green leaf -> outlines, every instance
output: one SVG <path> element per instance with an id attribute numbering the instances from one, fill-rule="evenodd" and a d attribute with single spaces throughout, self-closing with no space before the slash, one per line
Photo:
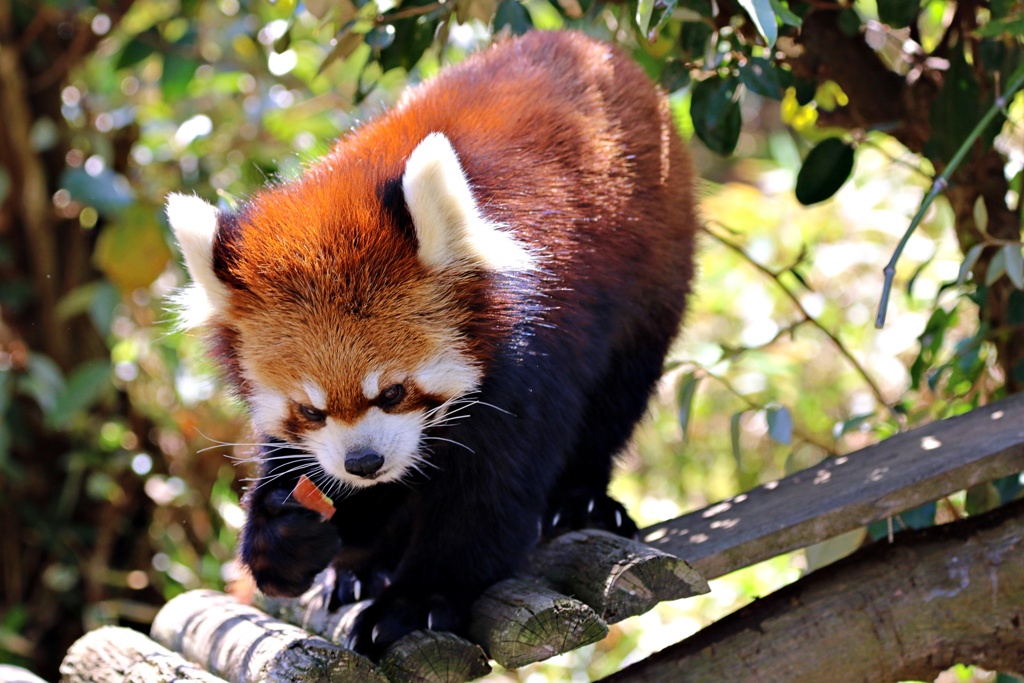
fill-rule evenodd
<path id="1" fill-rule="evenodd" d="M 659 78 L 659 83 L 666 92 L 672 93 L 682 89 L 689 85 L 691 80 L 690 71 L 689 67 L 684 63 L 678 60 L 671 60 L 665 64 Z"/>
<path id="2" fill-rule="evenodd" d="M 730 419 L 730 437 L 732 453 L 738 469 L 742 469 L 742 453 L 740 441 L 741 431 L 741 420 L 745 410 L 732 415 Z"/>
<path id="3" fill-rule="evenodd" d="M 821 141 L 808 154 L 798 174 L 795 193 L 800 204 L 809 205 L 823 201 L 833 196 L 851 175 L 854 164 L 854 148 L 838 137 L 832 137 Z"/>
<path id="4" fill-rule="evenodd" d="M 988 266 L 985 279 L 986 286 L 990 286 L 1000 279 L 1006 272 L 1007 265 L 1006 258 L 1006 253 L 1004 249 L 1000 249 L 994 255 Z"/>
<path id="5" fill-rule="evenodd" d="M 960 267 L 958 277 L 956 282 L 957 286 L 961 286 L 966 283 L 968 277 L 977 263 L 985 245 L 980 243 L 971 247 L 968 251 Z"/>
<path id="6" fill-rule="evenodd" d="M 767 419 L 769 437 L 778 443 L 785 445 L 789 445 L 792 440 L 793 421 L 790 411 L 785 407 L 781 407 L 774 408 L 769 408 L 766 415 Z"/>
<path id="7" fill-rule="evenodd" d="M 739 4 L 749 16 L 758 32 L 765 40 L 767 47 L 773 47 L 778 35 L 777 21 L 770 0 L 739 0 Z"/>
<path id="8" fill-rule="evenodd" d="M 111 389 L 111 367 L 109 361 L 92 361 L 84 363 L 75 369 L 69 377 L 63 389 L 59 394 L 53 407 L 47 414 L 47 424 L 54 428 L 66 428 L 77 414 L 83 413 L 95 403 L 101 395 Z"/>
<path id="9" fill-rule="evenodd" d="M 739 74 L 741 82 L 751 91 L 761 96 L 776 100 L 782 100 L 783 90 L 781 81 L 773 64 L 769 60 L 762 58 L 750 57 L 745 64 L 739 67 Z"/>
<path id="10" fill-rule="evenodd" d="M 156 52 L 155 45 L 159 44 L 162 40 L 158 32 L 154 29 L 150 29 L 129 41 L 124 47 L 116 59 L 114 66 L 115 70 L 129 68 L 134 66 Z"/>
<path id="11" fill-rule="evenodd" d="M 692 415 L 692 405 L 695 394 L 701 378 L 694 373 L 690 372 L 683 376 L 678 392 L 679 400 L 679 421 L 681 426 L 684 443 L 688 438 L 688 430 Z"/>
<path id="12" fill-rule="evenodd" d="M 394 28 L 393 41 L 389 46 L 379 52 L 379 63 L 384 72 L 400 67 L 410 72 L 433 42 L 438 23 L 438 10 L 433 10 L 421 17 L 410 17 L 393 23 Z M 428 6 L 432 0 L 415 0 L 401 4 L 403 9 Z"/>
<path id="13" fill-rule="evenodd" d="M 669 17 L 676 4 L 676 0 L 638 0 L 635 18 L 637 27 L 642 37 L 649 41 L 655 40 L 659 29 Z"/>
<path id="14" fill-rule="evenodd" d="M 987 208 L 984 201 L 984 197 L 980 196 L 976 200 L 973 207 L 972 212 L 976 227 L 981 232 L 986 233 L 988 229 L 988 215 Z"/>
<path id="15" fill-rule="evenodd" d="M 1024 35 L 1024 15 L 1019 14 L 993 20 L 979 27 L 974 31 L 975 35 L 984 38 L 1018 38 Z"/>
<path id="16" fill-rule="evenodd" d="M 874 412 L 854 416 L 842 422 L 837 422 L 833 428 L 833 438 L 837 440 L 848 433 L 859 430 L 862 425 L 875 416 Z"/>
<path id="17" fill-rule="evenodd" d="M 50 412 L 56 404 L 59 395 L 64 387 L 64 380 L 61 370 L 53 360 L 44 355 L 34 352 L 29 355 L 26 369 L 26 373 L 22 380 L 20 387 L 22 391 L 32 397 L 45 414 Z"/>
<path id="18" fill-rule="evenodd" d="M 520 35 L 525 33 L 533 27 L 532 18 L 522 3 L 517 0 L 501 0 L 494 17 L 494 32 L 498 32 L 507 25 L 514 35 Z"/>
<path id="19" fill-rule="evenodd" d="M 920 8 L 920 0 L 878 0 L 877 4 L 879 20 L 893 28 L 904 28 L 911 25 L 914 21 Z"/>
<path id="20" fill-rule="evenodd" d="M 161 78 L 161 89 L 165 98 L 170 101 L 176 101 L 184 97 L 198 67 L 200 61 L 187 57 L 183 57 L 173 53 L 164 54 L 163 63 L 163 72 Z"/>
<path id="21" fill-rule="evenodd" d="M 771 8 L 784 25 L 800 28 L 803 20 L 779 0 L 770 0 Z"/>
<path id="22" fill-rule="evenodd" d="M 93 175 L 80 168 L 66 168 L 59 179 L 60 186 L 68 191 L 73 199 L 85 205 L 94 207 L 101 213 L 106 214 L 118 212 L 133 204 L 135 197 L 130 184 L 125 177 L 106 167 Z"/>
<path id="23" fill-rule="evenodd" d="M 1016 289 L 1020 290 L 1024 289 L 1024 258 L 1019 244 L 1006 244 L 1002 249 L 1005 253 L 1005 263 L 1007 275 Z"/>
<path id="24" fill-rule="evenodd" d="M 734 78 L 723 79 L 713 78 L 698 82 L 693 88 L 691 95 L 690 112 L 695 132 L 700 140 L 711 150 L 723 156 L 728 156 L 735 148 L 742 124 L 742 116 L 739 105 L 735 100 L 735 92 L 738 79 Z"/>

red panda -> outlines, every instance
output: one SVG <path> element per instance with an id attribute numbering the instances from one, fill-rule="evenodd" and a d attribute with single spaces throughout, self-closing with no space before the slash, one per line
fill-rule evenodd
<path id="1" fill-rule="evenodd" d="M 257 191 L 237 212 L 220 211 L 197 197 L 171 194 L 166 209 L 193 282 L 180 296 L 183 324 L 207 329 L 212 348 L 264 440 L 259 477 L 246 493 L 247 518 L 239 555 L 265 593 L 298 595 L 332 560 L 339 571 L 336 603 L 374 597 L 353 628 L 350 646 L 375 657 L 392 641 L 419 627 L 465 632 L 471 604 L 487 586 L 510 575 L 539 537 L 589 525 L 631 535 L 637 527 L 606 491 L 614 458 L 640 420 L 682 316 L 691 278 L 696 223 L 689 159 L 675 130 L 668 102 L 633 62 L 615 48 L 573 32 L 533 32 L 486 49 L 411 90 L 393 110 L 353 131 L 297 179 Z M 329 523 L 294 502 L 289 494 L 300 474 L 308 473 L 335 502 L 337 512 Z"/>

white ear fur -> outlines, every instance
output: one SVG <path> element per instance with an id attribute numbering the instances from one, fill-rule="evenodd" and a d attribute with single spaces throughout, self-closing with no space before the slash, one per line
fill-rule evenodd
<path id="1" fill-rule="evenodd" d="M 166 213 L 184 256 L 186 266 L 193 282 L 175 296 L 182 327 L 188 329 L 208 323 L 210 318 L 226 309 L 229 295 L 228 287 L 216 277 L 213 267 L 213 249 L 217 226 L 218 209 L 199 197 L 174 193 L 167 197 Z"/>
<path id="2" fill-rule="evenodd" d="M 408 159 L 402 181 L 404 196 L 414 224 L 419 244 L 419 258 L 427 266 L 438 269 L 465 266 L 481 266 L 491 271 L 531 269 L 533 259 L 528 251 L 509 234 L 501 230 L 498 224 L 488 221 L 481 213 L 453 147 L 442 133 L 431 133 L 417 146 Z"/>

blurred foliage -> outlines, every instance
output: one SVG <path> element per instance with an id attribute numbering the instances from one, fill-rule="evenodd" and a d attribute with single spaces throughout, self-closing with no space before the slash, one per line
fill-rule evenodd
<path id="1" fill-rule="evenodd" d="M 84 629 L 104 623 L 146 624 L 162 601 L 189 587 L 223 585 L 234 578 L 232 551 L 242 516 L 238 503 L 247 452 L 244 414 L 217 387 L 198 342 L 170 326 L 164 297 L 184 280 L 161 208 L 169 190 L 187 190 L 232 205 L 268 180 L 293 177 L 336 138 L 397 99 L 400 90 L 505 34 L 570 26 L 624 46 L 669 94 L 681 133 L 693 140 L 705 220 L 700 275 L 684 335 L 674 351 L 656 403 L 613 487 L 644 524 L 671 517 L 927 421 L 963 412 L 1020 388 L 1024 380 L 1024 267 L 1020 238 L 1022 98 L 1003 96 L 1023 60 L 1024 10 L 1018 2 L 767 0 L 636 0 L 608 3 L 597 0 L 217 0 L 0 0 L 0 505 L 0 661 L 27 664 L 53 679 L 65 647 Z M 981 511 L 1022 494 L 1020 478 L 1010 478 L 920 508 L 887 523 L 716 580 L 713 594 L 660 609 L 614 628 L 603 643 L 503 677 L 514 680 L 591 680 L 675 641 L 741 604 L 857 547 L 865 539 Z M 889 323 L 880 331 L 870 325 L 881 296 L 883 268 L 939 172 L 953 170 L 897 260 Z"/>

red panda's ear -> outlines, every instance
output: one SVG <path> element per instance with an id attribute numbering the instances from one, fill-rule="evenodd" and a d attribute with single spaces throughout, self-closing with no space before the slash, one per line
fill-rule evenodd
<path id="1" fill-rule="evenodd" d="M 198 197 L 174 193 L 168 196 L 166 208 L 168 219 L 182 251 L 187 269 L 193 282 L 175 297 L 181 323 L 186 329 L 201 326 L 227 308 L 229 288 L 216 276 L 213 265 L 213 254 L 218 224 L 218 211 L 215 207 Z"/>
<path id="2" fill-rule="evenodd" d="M 482 215 L 453 147 L 443 134 L 431 133 L 417 146 L 408 159 L 402 180 L 403 193 L 416 231 L 419 259 L 427 266 L 434 269 L 478 267 L 496 271 L 529 269 L 532 265 L 532 258 L 528 251 L 498 224 L 488 220 Z"/>

